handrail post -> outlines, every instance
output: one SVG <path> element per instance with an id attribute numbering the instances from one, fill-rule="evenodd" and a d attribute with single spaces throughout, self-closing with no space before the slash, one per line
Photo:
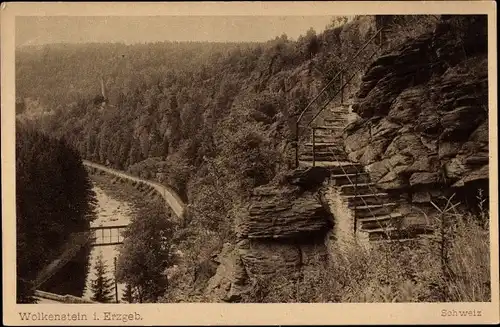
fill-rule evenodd
<path id="1" fill-rule="evenodd" d="M 354 234 L 356 234 L 357 226 L 357 218 L 355 213 L 356 213 L 357 204 L 356 199 L 357 201 L 357 193 L 358 175 L 358 170 L 356 169 L 355 175 L 354 180 L 355 178 L 354 185 L 354 211 L 353 209 L 354 215 Z"/>
<path id="2" fill-rule="evenodd" d="M 316 130 L 313 126 L 312 131 L 312 162 L 313 168 L 315 165 L 315 130 Z"/>
<path id="3" fill-rule="evenodd" d="M 295 136 L 295 168 L 298 168 L 299 164 L 299 153 L 298 155 L 299 149 L 299 121 L 296 121 Z"/>
<path id="4" fill-rule="evenodd" d="M 340 100 L 340 104 L 343 105 L 344 101 L 344 95 L 343 78 L 343 70 L 340 74 L 340 88 L 341 86 L 340 94 L 341 98 Z"/>

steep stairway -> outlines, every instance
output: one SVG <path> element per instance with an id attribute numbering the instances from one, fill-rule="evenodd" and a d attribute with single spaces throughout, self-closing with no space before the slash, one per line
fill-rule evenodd
<path id="1" fill-rule="evenodd" d="M 330 170 L 331 200 L 339 217 L 338 233 L 345 235 L 351 227 L 351 221 L 354 225 L 353 231 L 364 239 L 367 233 L 369 241 L 406 240 L 411 240 L 428 231 L 414 222 L 412 217 L 403 215 L 396 204 L 388 194 L 378 189 L 371 181 L 369 176 L 362 165 L 350 161 L 344 150 L 344 145 L 342 134 L 353 115 L 349 110 L 350 106 L 343 100 L 350 100 L 350 96 L 344 97 L 346 89 L 352 82 L 354 77 L 370 64 L 373 57 L 382 55 L 382 43 L 377 43 L 376 39 L 380 39 L 383 31 L 383 26 L 373 34 L 358 51 L 339 66 L 339 70 L 308 104 L 302 110 L 296 122 L 295 140 L 296 144 L 295 161 L 296 167 L 325 167 Z"/>
<path id="2" fill-rule="evenodd" d="M 310 136 L 310 139 L 299 147 L 299 165 L 303 167 L 319 166 L 326 167 L 330 170 L 330 185 L 337 188 L 343 201 L 347 206 L 355 220 L 355 231 L 367 233 L 369 241 L 404 240 L 410 240 L 427 231 L 404 227 L 404 216 L 398 212 L 398 203 L 392 202 L 388 194 L 379 190 L 370 180 L 362 165 L 349 161 L 344 150 L 342 131 L 347 126 L 349 113 L 348 106 L 344 105 L 328 109 L 318 122 Z"/>
<path id="3" fill-rule="evenodd" d="M 312 166 L 314 161 L 314 166 L 327 166 L 339 160 L 348 163 L 347 155 L 343 149 L 343 141 L 341 136 L 343 131 L 347 124 L 347 117 L 349 110 L 347 105 L 342 105 L 337 107 L 324 110 L 321 117 L 316 121 L 316 125 L 311 129 L 314 130 L 314 148 L 313 145 L 313 137 L 311 133 L 307 142 L 301 144 L 299 150 L 299 164 L 303 166 Z"/>

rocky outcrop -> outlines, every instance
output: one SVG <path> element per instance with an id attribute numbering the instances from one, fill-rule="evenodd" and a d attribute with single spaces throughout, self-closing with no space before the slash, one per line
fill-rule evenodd
<path id="1" fill-rule="evenodd" d="M 321 201 L 318 191 L 329 174 L 328 170 L 319 167 L 297 169 L 285 175 L 280 183 L 266 185 L 254 189 L 252 198 L 246 214 L 237 228 L 239 240 L 236 245 L 226 244 L 217 258 L 219 265 L 215 274 L 208 282 L 207 295 L 211 300 L 231 302 L 238 302 L 244 300 L 247 293 L 252 286 L 252 280 L 263 278 L 268 281 L 273 280 L 273 276 L 279 276 L 290 280 L 296 278 L 307 269 L 313 269 L 321 261 L 325 262 L 326 250 L 324 239 L 332 224 L 333 218 Z"/>
<path id="2" fill-rule="evenodd" d="M 216 302 L 220 301 L 229 302 L 236 302 L 240 301 L 247 290 L 246 286 L 248 277 L 240 257 L 240 253 L 238 247 L 227 242 L 223 247 L 221 252 L 216 256 L 215 261 L 219 264 L 215 275 L 209 280 L 208 285 L 205 291 L 209 302 Z"/>
<path id="3" fill-rule="evenodd" d="M 407 42 L 394 51 L 379 58 L 370 65 L 363 78 L 353 110 L 359 115 L 359 120 L 347 127 L 343 135 L 346 150 L 350 159 L 366 166 L 371 178 L 378 186 L 387 190 L 411 190 L 416 202 L 429 202 L 432 196 L 426 191 L 465 185 L 470 182 L 488 178 L 488 84 L 486 42 L 486 19 L 478 16 L 473 19 L 456 17 L 444 17 L 434 31 Z"/>
<path id="4" fill-rule="evenodd" d="M 248 209 L 248 215 L 240 222 L 239 231 L 241 237 L 251 239 L 299 239 L 312 236 L 316 234 L 324 234 L 325 230 L 329 228 L 329 213 L 326 208 L 319 200 L 317 189 L 328 176 L 328 170 L 320 167 L 313 167 L 305 169 L 298 169 L 283 177 L 284 185 L 265 185 L 254 189 L 251 203 Z"/>
<path id="5" fill-rule="evenodd" d="M 297 169 L 284 177 L 286 183 L 282 185 L 273 185 L 255 188 L 247 215 L 240 225 L 240 236 L 242 240 L 240 247 L 243 262 L 250 276 L 266 275 L 278 272 L 282 274 L 297 273 L 305 263 L 303 252 L 310 247 L 322 247 L 322 242 L 333 221 L 331 214 L 321 201 L 318 192 L 319 188 L 328 175 L 328 170 L 319 167 Z"/>
<path id="6" fill-rule="evenodd" d="M 316 197 L 314 193 L 309 192 L 305 193 L 301 193 L 300 187 L 288 187 L 279 188 L 269 187 L 261 187 L 254 190 L 254 200 L 249 210 L 249 214 L 246 220 L 242 224 L 241 231 L 248 239 L 289 239 L 303 237 L 323 231 L 328 227 L 327 213 L 325 209 Z"/>

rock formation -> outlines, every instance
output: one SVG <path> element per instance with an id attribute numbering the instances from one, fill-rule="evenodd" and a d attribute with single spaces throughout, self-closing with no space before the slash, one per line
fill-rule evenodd
<path id="1" fill-rule="evenodd" d="M 358 120 L 350 125 L 344 133 L 345 148 L 350 159 L 366 166 L 371 178 L 380 187 L 390 191 L 410 191 L 414 202 L 429 202 L 432 196 L 443 194 L 438 190 L 461 186 L 474 181 L 488 179 L 488 92 L 486 18 L 478 16 L 474 19 L 455 17 L 443 17 L 435 30 L 403 44 L 395 50 L 380 57 L 369 66 L 362 80 L 353 109 L 359 116 Z"/>
<path id="2" fill-rule="evenodd" d="M 324 181 L 328 176 L 328 170 L 314 166 L 314 168 L 298 169 L 286 175 L 281 184 L 275 184 L 258 187 L 254 191 L 247 214 L 238 226 L 239 240 L 235 246 L 226 244 L 218 258 L 219 266 L 216 273 L 209 281 L 207 291 L 211 299 L 216 298 L 223 301 L 231 302 L 240 301 L 250 289 L 252 280 L 261 279 L 269 280 L 278 275 L 283 278 L 291 280 L 299 276 L 306 269 L 313 267 L 318 264 L 317 260 L 325 260 L 321 257 L 327 254 L 324 242 L 325 235 L 331 227 L 333 219 L 326 206 L 321 202 L 318 191 Z"/>

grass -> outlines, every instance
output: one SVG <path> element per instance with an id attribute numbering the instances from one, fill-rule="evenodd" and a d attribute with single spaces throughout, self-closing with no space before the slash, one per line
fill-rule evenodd
<path id="1" fill-rule="evenodd" d="M 488 220 L 489 216 L 485 208 L 480 208 L 480 213 L 475 215 L 467 212 L 459 211 L 457 203 L 451 198 L 445 202 L 444 208 L 436 205 L 437 213 L 434 217 L 430 217 L 436 226 L 434 234 L 424 239 L 407 242 L 392 242 L 382 244 L 375 249 L 368 249 L 357 243 L 353 243 L 343 251 L 337 250 L 331 254 L 331 260 L 322 267 L 304 272 L 298 278 L 278 277 L 272 280 L 254 280 L 253 289 L 247 302 L 345 302 L 365 303 L 370 302 L 487 302 L 491 300 L 490 274 L 490 253 Z"/>

